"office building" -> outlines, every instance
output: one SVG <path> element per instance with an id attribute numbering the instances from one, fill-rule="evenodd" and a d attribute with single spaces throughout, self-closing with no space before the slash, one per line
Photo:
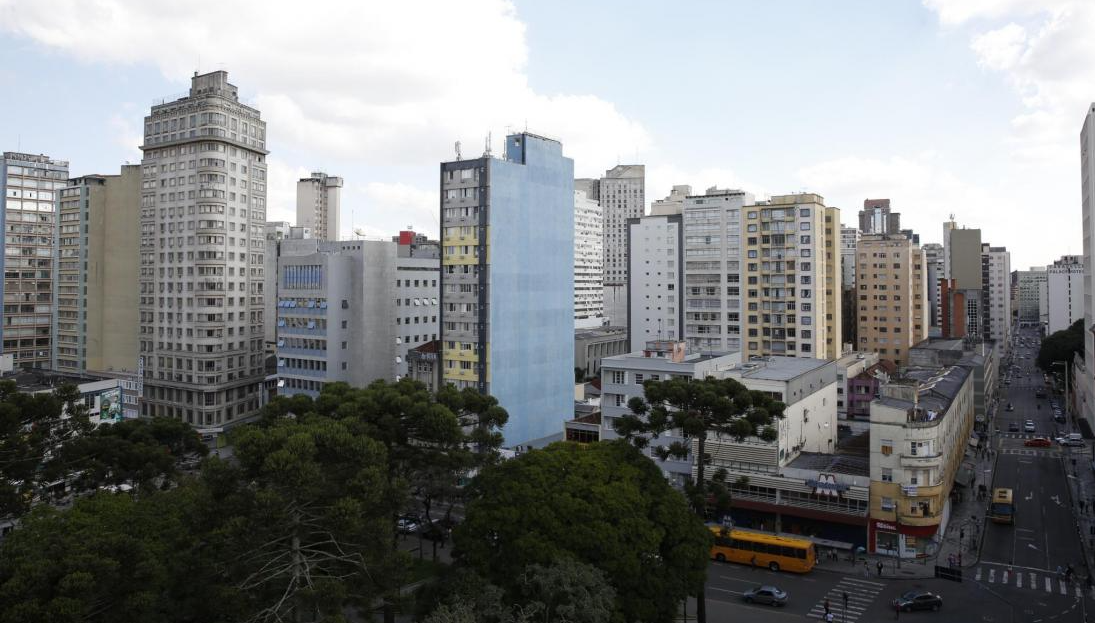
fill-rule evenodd
<path id="1" fill-rule="evenodd" d="M 141 172 L 140 165 L 123 165 L 119 175 L 89 175 L 71 180 L 68 186 L 60 190 L 59 210 L 60 232 L 56 240 L 55 265 L 57 280 L 51 369 L 58 371 L 81 374 L 102 371 L 135 371 L 138 367 L 138 314 Z"/>
<path id="2" fill-rule="evenodd" d="M 563 422 L 572 417 L 574 366 L 574 193 L 573 161 L 563 155 L 561 143 L 525 132 L 507 136 L 504 158 L 485 157 L 441 163 L 442 299 L 442 347 L 440 359 L 443 382 L 473 388 L 494 396 L 510 415 L 503 432 L 507 446 L 525 445 L 561 431 Z M 615 211 L 625 193 L 614 185 L 608 194 L 602 180 L 601 196 L 607 222 L 610 204 Z M 624 234 L 622 222 L 614 231 Z"/>
<path id="3" fill-rule="evenodd" d="M 926 315 L 927 285 L 924 276 L 926 269 L 923 251 L 903 234 L 864 234 L 857 246 L 857 350 L 874 352 L 900 366 L 906 362 L 909 348 L 928 337 L 928 319 Z"/>
<path id="4" fill-rule="evenodd" d="M 953 217 L 944 224 L 944 276 L 940 283 L 941 331 L 943 337 L 981 336 L 983 332 L 982 317 L 983 271 L 981 253 L 982 246 L 980 229 L 959 228 Z"/>
<path id="5" fill-rule="evenodd" d="M 189 95 L 154 105 L 145 120 L 142 166 L 139 337 L 145 372 L 142 416 L 170 416 L 197 426 L 225 427 L 252 418 L 259 408 L 264 376 L 264 269 L 267 171 L 265 125 L 258 110 L 242 104 L 225 70 L 193 76 Z"/>
<path id="6" fill-rule="evenodd" d="M 665 198 L 653 201 L 651 205 L 650 216 L 664 216 L 682 213 L 687 197 L 693 194 L 691 185 L 674 185 L 671 190 L 670 195 Z"/>
<path id="7" fill-rule="evenodd" d="M 683 250 L 683 219 L 681 214 L 662 216 L 653 216 L 631 219 L 628 224 L 627 241 L 630 282 L 627 314 L 630 319 L 628 327 L 630 352 L 640 351 L 647 342 L 667 340 L 672 341 L 682 339 L 685 322 L 685 306 L 682 297 L 683 285 L 681 267 L 684 263 Z M 710 318 L 714 319 L 716 310 L 712 309 Z"/>
<path id="8" fill-rule="evenodd" d="M 983 242 L 981 255 L 982 265 L 982 282 L 981 337 L 985 340 L 994 340 L 996 344 L 1006 350 L 1010 341 L 1012 323 L 1010 287 L 1010 254 L 1005 247 L 995 247 Z"/>
<path id="9" fill-rule="evenodd" d="M 815 193 L 771 196 L 769 201 L 745 207 L 743 258 L 743 351 L 746 357 L 780 355 L 837 359 L 842 352 L 840 241 L 840 209 L 825 206 L 823 198 Z"/>
<path id="10" fill-rule="evenodd" d="M 939 281 L 944 276 L 944 269 L 943 246 L 938 243 L 927 243 L 921 247 L 925 255 L 926 275 L 926 280 L 928 292 L 930 326 L 938 331 L 940 324 L 939 295 L 940 290 Z"/>
<path id="11" fill-rule="evenodd" d="M 856 248 L 859 240 L 860 232 L 856 227 L 846 227 L 841 225 L 841 295 L 842 339 L 846 345 L 843 350 L 854 350 L 858 343 L 857 334 L 857 299 L 855 283 L 856 265 Z"/>
<path id="12" fill-rule="evenodd" d="M 1043 291 L 1047 290 L 1048 278 L 1048 272 L 1045 266 L 1035 266 L 1025 271 L 1017 271 L 1018 291 L 1018 322 L 1021 327 L 1041 327 L 1042 307 Z"/>
<path id="13" fill-rule="evenodd" d="M 1046 333 L 1049 334 L 1066 329 L 1082 317 L 1084 292 L 1083 287 L 1083 257 L 1076 255 L 1065 255 L 1048 267 L 1046 277 Z"/>
<path id="14" fill-rule="evenodd" d="M 574 190 L 574 199 L 575 228 L 574 237 L 574 320 L 576 328 L 588 328 L 600 326 L 604 323 L 604 221 L 602 212 L 598 202 L 589 198 L 586 191 Z"/>
<path id="15" fill-rule="evenodd" d="M 642 217 L 645 213 L 645 165 L 619 165 L 606 172 L 599 182 L 598 198 L 604 218 L 604 313 L 610 324 L 617 326 L 629 326 L 627 307 L 629 299 L 627 291 L 629 280 L 628 267 L 627 224 L 629 219 Z"/>
<path id="16" fill-rule="evenodd" d="M 859 231 L 863 234 L 896 234 L 901 233 L 900 222 L 900 214 L 891 211 L 891 199 L 865 199 L 863 209 L 859 213 Z"/>
<path id="17" fill-rule="evenodd" d="M 575 368 L 587 377 L 596 377 L 600 375 L 602 360 L 607 357 L 629 353 L 629 342 L 628 329 L 621 327 L 597 327 L 589 329 L 576 329 L 574 337 L 574 346 Z"/>
<path id="18" fill-rule="evenodd" d="M 0 178 L 4 186 L 1 208 L 5 225 L 4 253 L 0 255 L 4 273 L 2 289 L 4 307 L 0 332 L 4 354 L 12 354 L 15 368 L 44 368 L 50 365 L 52 346 L 51 335 L 54 312 L 54 240 L 58 231 L 56 216 L 58 192 L 68 184 L 68 163 L 45 156 L 4 151 L 0 167 Z"/>
<path id="19" fill-rule="evenodd" d="M 284 239 L 278 261 L 277 352 L 279 395 L 307 394 L 316 397 L 326 384 L 341 381 L 360 388 L 376 380 L 394 381 L 408 374 L 408 350 L 439 339 L 439 257 L 401 256 L 398 242 L 380 241 L 323 241 L 315 239 Z"/>
<path id="20" fill-rule="evenodd" d="M 1095 284 L 1092 279 L 1095 274 L 1095 210 L 1095 102 L 1086 111 L 1080 135 L 1080 166 L 1082 222 L 1083 280 L 1084 354 L 1082 367 L 1076 366 L 1078 374 L 1072 375 L 1076 380 L 1077 396 L 1074 397 L 1076 410 L 1087 422 L 1089 426 L 1095 426 L 1095 363 L 1095 334 L 1090 329 L 1095 326 Z"/>
<path id="21" fill-rule="evenodd" d="M 297 217 L 297 225 L 310 229 L 317 240 L 340 240 L 340 197 L 343 179 L 320 172 L 313 172 L 310 177 L 300 179 L 297 184 L 297 197 L 296 201 Z"/>
<path id="22" fill-rule="evenodd" d="M 944 536 L 951 513 L 950 493 L 957 479 L 965 487 L 973 488 L 976 474 L 960 470 L 974 421 L 973 392 L 970 370 L 961 366 L 910 369 L 901 377 L 881 386 L 881 397 L 870 405 L 870 517 L 867 548 L 870 553 L 919 559 L 936 551 Z"/>
<path id="23" fill-rule="evenodd" d="M 263 229 L 266 241 L 266 250 L 264 254 L 264 317 L 272 320 L 264 324 L 264 351 L 271 354 L 274 350 L 276 339 L 276 330 L 275 323 L 271 321 L 276 318 L 277 282 L 277 260 L 279 253 L 280 241 L 289 237 L 292 224 L 286 221 L 266 222 Z"/>
<path id="24" fill-rule="evenodd" d="M 685 318 L 684 337 L 692 351 L 741 352 L 743 296 L 742 271 L 742 211 L 745 205 L 754 205 L 754 195 L 741 190 L 727 190 L 711 187 L 702 195 L 690 195 L 685 198 L 683 210 L 684 245 L 683 256 Z M 673 277 L 681 268 L 671 258 L 666 263 L 667 274 Z M 669 304 L 676 305 L 671 298 Z"/>
<path id="25" fill-rule="evenodd" d="M 431 393 L 435 393 L 441 386 L 440 366 L 438 364 L 438 358 L 441 346 L 440 340 L 433 340 L 407 350 L 407 373 L 412 379 L 422 383 Z"/>

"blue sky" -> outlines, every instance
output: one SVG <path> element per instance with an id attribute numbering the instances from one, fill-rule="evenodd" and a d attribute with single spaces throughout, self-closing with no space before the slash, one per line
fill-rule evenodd
<path id="1" fill-rule="evenodd" d="M 293 219 L 294 180 L 315 168 L 346 177 L 343 227 L 386 236 L 407 225 L 436 234 L 436 162 L 453 158 L 453 142 L 461 140 L 465 156 L 478 155 L 489 131 L 497 149 L 508 126 L 559 137 L 580 175 L 595 175 L 619 161 L 648 164 L 648 201 L 667 195 L 671 185 L 742 187 L 759 195 L 808 190 L 822 194 L 852 224 L 864 198 L 888 196 L 925 241 L 940 241 L 942 220 L 953 211 L 961 225 L 983 228 L 983 239 L 1010 247 L 1013 269 L 1047 263 L 1061 254 L 1081 252 L 1077 138 L 1085 108 L 1095 95 L 1095 3 L 1072 0 L 916 0 L 826 2 L 612 2 L 467 0 L 459 3 L 318 2 L 307 11 L 290 2 L 191 0 L 186 3 L 110 0 L 0 0 L 0 76 L 8 87 L 0 101 L 0 148 L 46 153 L 72 162 L 72 175 L 115 171 L 124 160 L 136 161 L 141 121 L 153 99 L 185 92 L 191 72 L 223 68 L 267 120 L 271 161 L 270 219 Z"/>

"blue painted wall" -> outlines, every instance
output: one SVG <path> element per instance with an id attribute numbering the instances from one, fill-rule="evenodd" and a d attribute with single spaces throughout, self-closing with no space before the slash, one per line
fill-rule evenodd
<path id="1" fill-rule="evenodd" d="M 565 421 L 573 417 L 573 307 L 574 209 L 573 186 L 573 161 L 563 156 L 561 143 L 526 134 L 507 136 L 505 160 L 490 160 L 490 211 L 489 215 L 490 273 L 490 380 L 489 391 L 509 413 L 509 422 L 503 431 L 507 448 L 561 432 Z"/>

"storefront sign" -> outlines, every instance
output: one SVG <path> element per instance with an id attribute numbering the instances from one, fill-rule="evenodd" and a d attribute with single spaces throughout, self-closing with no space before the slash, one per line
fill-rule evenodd
<path id="1" fill-rule="evenodd" d="M 820 473 L 817 480 L 810 479 L 804 480 L 807 486 L 813 487 L 815 495 L 822 496 L 838 497 L 845 491 L 850 490 L 850 485 L 838 483 L 835 475 L 831 474 Z"/>
<path id="2" fill-rule="evenodd" d="M 880 521 L 875 522 L 876 529 L 885 530 L 895 532 L 897 531 L 897 527 L 895 525 Z"/>

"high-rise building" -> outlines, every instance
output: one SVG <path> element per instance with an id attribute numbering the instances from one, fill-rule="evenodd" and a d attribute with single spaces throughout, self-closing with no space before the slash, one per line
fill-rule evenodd
<path id="1" fill-rule="evenodd" d="M 684 336 L 691 351 L 737 352 L 741 350 L 743 296 L 742 271 L 742 209 L 755 203 L 754 195 L 741 190 L 727 190 L 711 187 L 704 195 L 686 196 L 683 209 L 684 247 L 684 281 L 685 323 Z M 671 263 L 666 267 L 671 275 L 680 271 L 676 264 Z"/>
<path id="2" fill-rule="evenodd" d="M 681 267 L 684 263 L 683 248 L 683 215 L 652 216 L 630 219 L 628 223 L 629 274 L 630 278 L 628 315 L 631 320 L 628 326 L 630 351 L 642 350 L 647 342 L 667 340 L 674 341 L 682 339 L 685 322 L 685 305 Z M 698 315 L 703 310 L 695 310 Z"/>
<path id="3" fill-rule="evenodd" d="M 900 213 L 892 212 L 890 199 L 865 199 L 863 210 L 859 212 L 859 229 L 862 234 L 894 234 L 901 233 L 900 222 Z"/>
<path id="4" fill-rule="evenodd" d="M 277 261 L 279 254 L 280 241 L 289 237 L 292 226 L 286 221 L 265 222 L 264 231 L 266 241 L 264 259 L 264 318 L 271 319 L 264 325 L 264 343 L 265 351 L 269 353 L 274 351 L 276 338 L 276 327 L 273 321 L 276 317 L 277 285 Z"/>
<path id="5" fill-rule="evenodd" d="M 674 185 L 671 190 L 670 195 L 663 199 L 652 201 L 650 213 L 651 216 L 663 216 L 681 213 L 684 207 L 685 202 L 688 196 L 692 195 L 692 187 L 688 185 Z"/>
<path id="6" fill-rule="evenodd" d="M 1064 255 L 1047 268 L 1046 300 L 1047 306 L 1045 313 L 1047 325 L 1046 330 L 1048 334 L 1067 329 L 1076 321 L 1082 318 L 1082 302 L 1084 297 L 1083 282 L 1083 257 L 1076 255 Z"/>
<path id="7" fill-rule="evenodd" d="M 510 415 L 503 432 L 507 446 L 524 445 L 560 431 L 573 412 L 574 266 L 574 194 L 573 161 L 563 155 L 560 142 L 527 133 L 509 134 L 502 159 L 489 157 L 441 163 L 442 298 L 441 359 L 442 381 L 493 395 Z M 614 207 L 624 190 L 610 184 Z"/>
<path id="8" fill-rule="evenodd" d="M 57 283 L 52 369 L 65 372 L 134 371 L 138 368 L 138 311 L 140 223 L 140 206 L 142 174 L 140 165 L 123 165 L 119 175 L 90 175 L 74 179 L 60 191 L 59 210 L 60 229 L 55 252 Z"/>
<path id="9" fill-rule="evenodd" d="M 321 172 L 313 172 L 310 177 L 300 179 L 297 184 L 297 225 L 311 229 L 316 240 L 340 240 L 340 194 L 344 179 Z"/>
<path id="10" fill-rule="evenodd" d="M 407 351 L 439 338 L 439 279 L 440 263 L 436 247 L 427 247 L 430 252 L 412 256 L 399 241 L 328 241 L 283 238 L 278 261 L 277 346 L 279 394 L 291 395 L 303 393 L 316 397 L 326 384 L 341 381 L 360 387 L 378 379 L 393 381 L 408 374 Z"/>
<path id="11" fill-rule="evenodd" d="M 1084 350 L 1083 367 L 1075 366 L 1076 373 L 1072 375 L 1079 395 L 1072 398 L 1077 412 L 1088 422 L 1089 426 L 1095 425 L 1095 334 L 1091 330 L 1095 325 L 1095 256 L 1095 103 L 1092 103 L 1086 112 L 1080 136 L 1081 192 L 1082 205 L 1083 270 Z"/>
<path id="12" fill-rule="evenodd" d="M 743 284 L 743 328 L 745 357 L 780 355 L 837 359 L 842 349 L 840 243 L 840 209 L 825 206 L 823 198 L 817 194 L 803 193 L 771 197 L 769 201 L 744 207 Z"/>
<path id="13" fill-rule="evenodd" d="M 1002 353 L 1006 349 L 1011 335 L 1010 254 L 1005 247 L 995 247 L 983 242 L 982 247 L 982 282 L 981 337 L 986 340 L 995 340 Z"/>
<path id="14" fill-rule="evenodd" d="M 928 337 L 926 266 L 923 251 L 905 235 L 899 234 L 864 234 L 858 242 L 857 253 L 857 337 L 856 350 L 874 352 L 900 366 L 906 363 L 910 348 Z"/>
<path id="15" fill-rule="evenodd" d="M 858 343 L 857 334 L 857 300 L 855 275 L 856 271 L 856 255 L 860 232 L 856 227 L 848 227 L 841 225 L 841 295 L 842 339 L 853 351 Z"/>
<path id="16" fill-rule="evenodd" d="M 627 223 L 629 219 L 642 217 L 645 212 L 645 165 L 619 165 L 605 172 L 599 183 L 598 198 L 604 217 L 604 313 L 613 326 L 628 326 L 627 307 L 629 301 L 627 290 L 629 281 L 626 240 L 627 232 Z"/>
<path id="17" fill-rule="evenodd" d="M 944 223 L 944 277 L 947 286 L 941 288 L 941 302 L 942 336 L 955 338 L 964 337 L 980 337 L 982 333 L 982 292 L 983 284 L 981 230 L 975 229 L 959 228 L 953 218 Z"/>
<path id="18" fill-rule="evenodd" d="M 1035 266 L 1026 271 L 1017 271 L 1018 289 L 1018 324 L 1023 327 L 1041 327 L 1043 313 L 1042 306 L 1043 291 L 1046 287 L 1048 280 L 1048 273 L 1045 266 Z"/>
<path id="19" fill-rule="evenodd" d="M 267 176 L 265 126 L 259 111 L 240 102 L 237 88 L 229 83 L 226 71 L 193 76 L 188 96 L 155 104 L 144 121 L 141 209 L 139 339 L 145 377 L 142 416 L 168 416 L 199 426 L 228 426 L 253 417 L 259 408 L 264 376 L 264 267 Z"/>
<path id="20" fill-rule="evenodd" d="M 930 326 L 938 328 L 940 323 L 939 312 L 939 280 L 944 276 L 944 267 L 943 246 L 938 243 L 928 243 L 921 246 L 925 256 L 926 270 L 926 280 L 928 292 Z"/>
<path id="21" fill-rule="evenodd" d="M 574 320 L 576 328 L 590 328 L 603 325 L 604 319 L 604 288 L 603 284 L 604 268 L 603 238 L 604 222 L 602 211 L 597 201 L 590 199 L 584 190 L 574 190 L 575 229 L 574 236 Z"/>
<path id="22" fill-rule="evenodd" d="M 49 367 L 51 358 L 51 336 L 54 299 L 54 242 L 58 229 L 56 217 L 57 195 L 68 183 L 68 163 L 45 156 L 4 151 L 0 167 L 0 182 L 5 187 L 0 203 L 5 226 L 4 252 L 0 255 L 4 276 L 0 291 L 3 295 L 4 306 L 0 333 L 3 354 L 11 354 L 16 368 Z"/>

